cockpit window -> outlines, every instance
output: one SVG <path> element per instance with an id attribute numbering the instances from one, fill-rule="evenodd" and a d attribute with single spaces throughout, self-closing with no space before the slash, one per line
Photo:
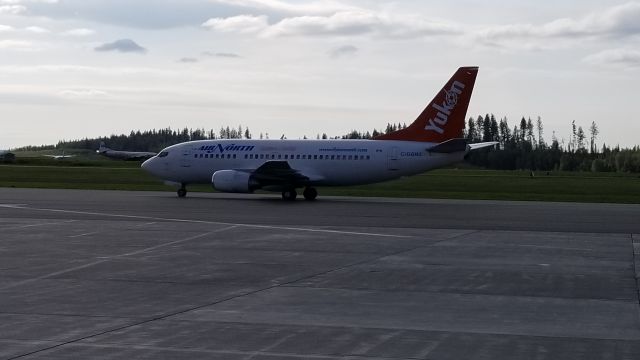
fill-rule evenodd
<path id="1" fill-rule="evenodd" d="M 165 157 L 170 153 L 167 151 L 163 151 L 161 152 L 156 156 L 160 157 L 158 158 Z"/>

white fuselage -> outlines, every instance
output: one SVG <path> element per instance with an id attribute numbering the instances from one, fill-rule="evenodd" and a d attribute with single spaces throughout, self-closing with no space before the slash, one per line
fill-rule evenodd
<path id="1" fill-rule="evenodd" d="M 184 184 L 211 183 L 212 175 L 219 170 L 255 170 L 268 161 L 286 161 L 292 169 L 299 171 L 310 179 L 310 185 L 323 186 L 336 186 L 374 183 L 417 174 L 436 168 L 461 161 L 467 151 L 451 153 L 432 153 L 426 150 L 436 144 L 423 142 L 382 140 L 249 140 L 204 140 L 187 142 L 170 146 L 143 164 L 144 169 L 165 180 Z"/>

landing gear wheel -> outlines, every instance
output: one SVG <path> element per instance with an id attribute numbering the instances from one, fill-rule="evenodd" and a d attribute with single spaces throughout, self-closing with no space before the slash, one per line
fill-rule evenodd
<path id="1" fill-rule="evenodd" d="M 318 193 L 316 189 L 312 187 L 308 187 L 303 191 L 303 195 L 306 201 L 314 201 L 317 197 Z"/>
<path id="2" fill-rule="evenodd" d="M 288 189 L 290 190 L 285 190 L 282 192 L 282 196 L 283 200 L 289 201 L 293 201 L 296 199 L 297 195 L 297 193 L 295 189 Z"/>
<path id="3" fill-rule="evenodd" d="M 182 187 L 177 190 L 177 193 L 178 197 L 183 198 L 187 195 L 187 191 L 185 186 L 183 185 Z"/>

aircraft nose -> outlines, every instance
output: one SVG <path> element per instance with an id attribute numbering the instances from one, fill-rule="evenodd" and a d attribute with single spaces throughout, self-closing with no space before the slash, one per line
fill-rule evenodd
<path id="1" fill-rule="evenodd" d="M 153 166 L 152 164 L 154 159 L 152 158 L 150 158 L 142 163 L 141 166 L 142 169 L 150 173 L 154 173 Z"/>

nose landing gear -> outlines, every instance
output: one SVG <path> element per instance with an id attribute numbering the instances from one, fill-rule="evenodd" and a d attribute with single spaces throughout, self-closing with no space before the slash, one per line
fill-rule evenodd
<path id="1" fill-rule="evenodd" d="M 187 193 L 186 184 L 181 184 L 181 187 L 177 190 L 177 194 L 179 198 L 183 198 L 186 197 Z"/>

